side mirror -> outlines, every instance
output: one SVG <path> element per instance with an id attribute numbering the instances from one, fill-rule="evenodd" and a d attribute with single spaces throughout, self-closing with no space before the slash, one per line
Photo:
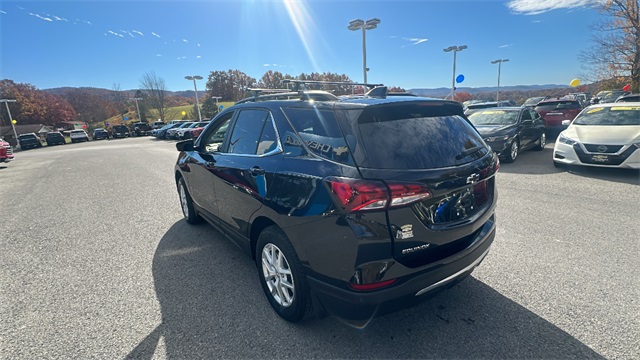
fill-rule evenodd
<path id="1" fill-rule="evenodd" d="M 572 120 L 564 120 L 561 122 L 562 126 L 569 126 L 571 124 Z"/>
<path id="2" fill-rule="evenodd" d="M 193 139 L 190 139 L 182 141 L 176 143 L 176 149 L 179 151 L 192 151 L 194 150 L 194 146 Z"/>

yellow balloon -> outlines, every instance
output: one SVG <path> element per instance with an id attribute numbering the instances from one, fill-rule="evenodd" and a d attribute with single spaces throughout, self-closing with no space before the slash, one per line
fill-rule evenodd
<path id="1" fill-rule="evenodd" d="M 15 120 L 12 120 L 12 123 L 15 124 L 17 123 L 17 120 L 13 119 Z"/>
<path id="2" fill-rule="evenodd" d="M 570 86 L 572 87 L 576 87 L 580 84 L 580 80 L 578 79 L 573 79 L 572 81 L 571 79 Z"/>
<path id="3" fill-rule="evenodd" d="M 182 111 L 182 114 L 183 116 L 187 114 L 186 113 L 185 111 Z"/>

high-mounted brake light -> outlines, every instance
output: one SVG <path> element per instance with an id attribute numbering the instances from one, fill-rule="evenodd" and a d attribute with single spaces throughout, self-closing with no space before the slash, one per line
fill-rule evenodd
<path id="1" fill-rule="evenodd" d="M 389 207 L 398 207 L 403 206 L 431 197 L 431 193 L 426 186 L 418 183 L 385 182 L 381 181 L 352 179 L 348 178 L 328 177 L 325 180 L 337 205 L 344 211 L 349 212 L 385 209 Z"/>

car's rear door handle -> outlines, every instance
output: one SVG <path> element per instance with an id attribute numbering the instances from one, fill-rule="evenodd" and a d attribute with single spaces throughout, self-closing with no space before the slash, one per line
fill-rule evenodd
<path id="1" fill-rule="evenodd" d="M 254 176 L 263 175 L 265 172 L 265 170 L 260 168 L 261 167 L 255 166 L 250 169 L 250 172 L 253 177 Z"/>

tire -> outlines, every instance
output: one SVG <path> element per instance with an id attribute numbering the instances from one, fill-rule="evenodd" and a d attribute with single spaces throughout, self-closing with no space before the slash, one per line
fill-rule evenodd
<path id="1" fill-rule="evenodd" d="M 277 226 L 271 226 L 264 229 L 258 238 L 256 252 L 256 264 L 260 281 L 266 297 L 277 314 L 284 319 L 293 323 L 302 321 L 310 317 L 313 313 L 313 309 L 310 291 L 302 265 L 292 245 L 284 233 Z"/>
<path id="2" fill-rule="evenodd" d="M 546 135 L 543 131 L 538 141 L 538 143 L 534 148 L 535 151 L 542 151 L 544 148 L 546 144 Z"/>
<path id="3" fill-rule="evenodd" d="M 508 151 L 505 156 L 505 162 L 510 163 L 514 162 L 517 157 L 519 153 L 519 143 L 517 138 L 511 142 Z"/>
<path id="4" fill-rule="evenodd" d="M 192 199 L 187 189 L 184 179 L 180 178 L 178 182 L 178 192 L 182 211 L 185 219 L 188 223 L 192 224 L 196 224 L 201 222 L 202 220 L 195 210 Z"/>

